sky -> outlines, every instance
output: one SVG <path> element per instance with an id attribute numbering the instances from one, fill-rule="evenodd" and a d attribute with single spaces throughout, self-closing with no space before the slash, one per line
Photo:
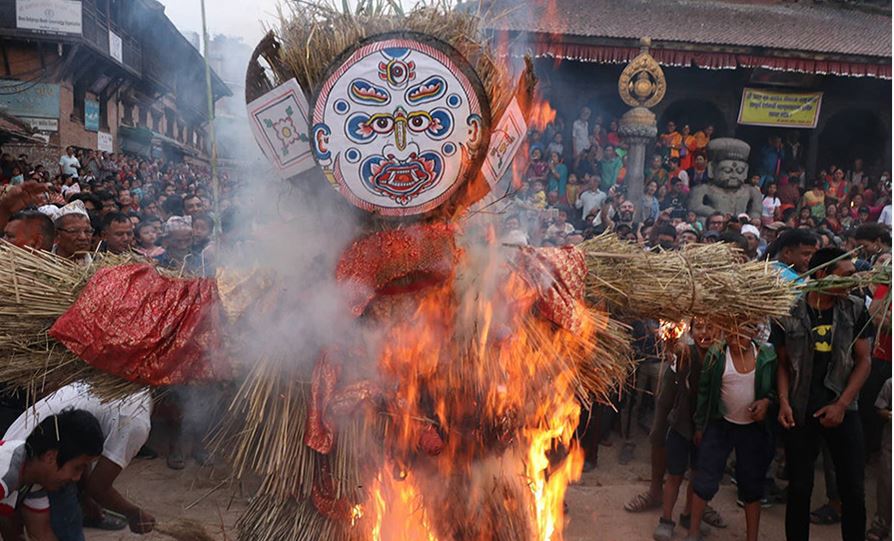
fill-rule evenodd
<path id="1" fill-rule="evenodd" d="M 245 43 L 253 48 L 264 34 L 264 23 L 271 27 L 277 18 L 277 7 L 281 4 L 280 0 L 205 0 L 206 13 L 209 35 L 224 34 L 242 38 Z M 200 0 L 159 0 L 165 7 L 165 12 L 180 31 L 193 31 L 201 33 L 201 13 Z"/>

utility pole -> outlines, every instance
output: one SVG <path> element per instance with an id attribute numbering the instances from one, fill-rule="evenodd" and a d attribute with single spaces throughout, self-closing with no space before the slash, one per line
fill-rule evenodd
<path id="1" fill-rule="evenodd" d="M 211 70 L 208 59 L 209 51 L 209 38 L 206 21 L 205 0 L 200 0 L 203 37 L 203 56 L 205 67 L 205 73 L 208 113 L 208 122 L 210 141 L 210 158 L 212 187 L 214 230 L 214 239 L 219 240 L 221 226 L 220 205 L 220 185 L 218 173 L 216 138 L 214 120 L 215 120 Z"/>

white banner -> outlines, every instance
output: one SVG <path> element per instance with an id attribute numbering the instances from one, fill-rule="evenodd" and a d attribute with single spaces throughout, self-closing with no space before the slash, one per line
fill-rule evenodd
<path id="1" fill-rule="evenodd" d="M 110 56 L 114 59 L 118 61 L 119 63 L 123 63 L 122 46 L 122 42 L 121 37 L 116 34 L 110 30 L 109 33 L 109 48 Z"/>
<path id="2" fill-rule="evenodd" d="M 16 28 L 68 34 L 82 34 L 82 10 L 81 1 L 77 0 L 16 0 Z"/>
<path id="3" fill-rule="evenodd" d="M 23 117 L 19 117 L 30 125 L 32 129 L 49 132 L 54 132 L 58 131 L 58 119 Z"/>
<path id="4" fill-rule="evenodd" d="M 97 132 L 97 149 L 100 151 L 110 152 L 114 152 L 114 145 L 113 138 L 112 134 L 108 133 L 101 132 Z"/>

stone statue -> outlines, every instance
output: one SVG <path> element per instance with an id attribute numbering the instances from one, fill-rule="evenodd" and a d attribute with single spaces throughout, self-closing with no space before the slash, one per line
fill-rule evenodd
<path id="1" fill-rule="evenodd" d="M 762 205 L 762 194 L 758 188 L 746 183 L 748 176 L 748 161 L 750 146 L 742 140 L 731 138 L 717 138 L 708 143 L 708 154 L 709 160 L 708 169 L 709 183 L 694 187 L 690 193 L 689 208 L 701 217 L 706 217 L 716 211 L 735 216 L 741 213 L 746 213 L 753 219 L 761 217 Z"/>

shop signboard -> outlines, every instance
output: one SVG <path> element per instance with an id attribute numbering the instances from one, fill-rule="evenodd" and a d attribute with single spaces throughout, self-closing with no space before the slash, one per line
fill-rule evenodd
<path id="1" fill-rule="evenodd" d="M 84 125 L 86 130 L 95 132 L 99 130 L 100 105 L 98 101 L 92 100 L 85 100 L 84 105 Z"/>
<path id="2" fill-rule="evenodd" d="M 16 25 L 18 29 L 32 30 L 53 33 L 82 35 L 82 2 L 78 0 L 16 0 Z"/>
<path id="3" fill-rule="evenodd" d="M 122 44 L 122 38 L 110 30 L 109 33 L 109 52 L 111 57 L 116 60 L 120 63 L 123 63 Z"/>
<path id="4" fill-rule="evenodd" d="M 97 132 L 97 148 L 99 151 L 110 152 L 108 153 L 114 152 L 114 142 L 112 134 L 103 132 Z"/>
<path id="5" fill-rule="evenodd" d="M 35 83 L 16 80 L 0 79 L 0 110 L 8 114 L 19 117 L 29 117 L 58 119 L 60 115 L 60 88 L 58 84 Z"/>
<path id="6" fill-rule="evenodd" d="M 58 119 L 35 118 L 31 117 L 18 117 L 23 121 L 29 124 L 32 129 L 44 132 L 57 132 L 59 128 Z"/>

